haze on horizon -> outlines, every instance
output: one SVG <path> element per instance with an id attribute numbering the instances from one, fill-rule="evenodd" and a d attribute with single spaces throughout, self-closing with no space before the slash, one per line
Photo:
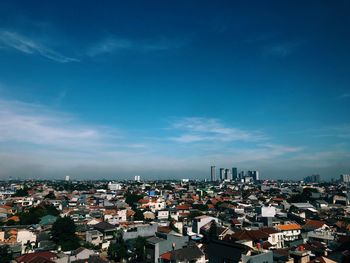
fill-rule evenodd
<path id="1" fill-rule="evenodd" d="M 318 172 L 323 179 L 338 178 L 341 173 L 350 173 L 350 28 L 350 1 L 134 1 L 69 1 L 16 1 L 4 0 L 0 5 L 0 179 L 17 178 L 63 178 L 68 174 L 74 179 L 124 179 L 139 175 L 147 179 L 191 178 L 209 178 L 211 165 L 218 167 L 259 170 L 262 178 L 299 179 Z"/>

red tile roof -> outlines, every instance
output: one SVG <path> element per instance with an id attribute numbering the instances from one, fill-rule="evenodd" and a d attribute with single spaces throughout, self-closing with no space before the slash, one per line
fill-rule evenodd
<path id="1" fill-rule="evenodd" d="M 161 255 L 160 256 L 161 259 L 169 261 L 171 260 L 171 252 L 167 252 Z"/>
<path id="2" fill-rule="evenodd" d="M 243 231 L 238 231 L 233 234 L 227 236 L 227 239 L 232 240 L 244 240 L 253 241 L 257 241 L 261 239 L 267 239 L 269 236 L 270 235 L 260 230 L 241 230 Z"/>
<path id="3" fill-rule="evenodd" d="M 57 255 L 54 253 L 47 251 L 43 251 L 45 252 L 39 252 L 29 253 L 16 258 L 16 262 L 21 263 L 31 263 L 36 262 L 45 263 L 49 263 L 53 262 L 53 259 L 57 258 Z M 39 260 L 41 261 L 38 261 Z"/>
<path id="4" fill-rule="evenodd" d="M 187 205 L 177 205 L 176 208 L 178 210 L 188 210 L 191 208 Z"/>
<path id="5" fill-rule="evenodd" d="M 297 230 L 301 230 L 301 226 L 299 224 L 295 223 L 291 223 L 291 224 L 278 225 L 277 228 L 277 229 L 282 231 Z"/>
<path id="6" fill-rule="evenodd" d="M 303 227 L 303 229 L 313 230 L 318 229 L 324 226 L 325 224 L 325 222 L 318 220 L 307 220 L 306 224 Z"/>

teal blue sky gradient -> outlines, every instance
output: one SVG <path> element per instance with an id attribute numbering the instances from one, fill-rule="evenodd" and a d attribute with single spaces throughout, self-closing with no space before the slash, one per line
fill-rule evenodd
<path id="1" fill-rule="evenodd" d="M 209 165 L 228 167 L 236 166 L 240 169 L 259 169 L 264 178 L 298 178 L 318 172 L 325 179 L 338 178 L 339 173 L 350 173 L 350 71 L 350 22 L 348 1 L 194 1 L 71 1 L 67 3 L 60 1 L 0 1 L 0 156 L 0 177 L 62 178 L 66 173 L 76 178 L 129 178 L 137 174 L 147 178 L 171 178 L 178 177 L 201 178 L 209 177 Z"/>

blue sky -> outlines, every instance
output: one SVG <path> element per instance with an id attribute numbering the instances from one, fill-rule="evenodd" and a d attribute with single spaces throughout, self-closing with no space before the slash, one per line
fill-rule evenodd
<path id="1" fill-rule="evenodd" d="M 318 172 L 324 179 L 337 178 L 340 173 L 350 173 L 350 50 L 350 22 L 348 1 L 223 1 L 103 1 L 72 1 L 68 4 L 61 1 L 0 1 L 0 177 L 43 178 L 63 178 L 67 173 L 74 178 L 130 178 L 136 174 L 146 178 L 208 178 L 210 165 L 260 170 L 263 178 L 300 178 Z"/>

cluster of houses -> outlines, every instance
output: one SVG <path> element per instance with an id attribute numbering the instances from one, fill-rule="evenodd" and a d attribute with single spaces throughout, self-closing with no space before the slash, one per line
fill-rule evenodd
<path id="1" fill-rule="evenodd" d="M 350 203 L 349 184 L 308 184 L 292 182 L 263 181 L 259 183 L 213 182 L 183 181 L 131 182 L 70 182 L 70 189 L 63 188 L 59 182 L 41 181 L 32 181 L 11 183 L 3 181 L 0 191 L 0 246 L 7 246 L 13 262 L 28 263 L 113 262 L 108 255 L 108 248 L 122 240 L 131 245 L 132 241 L 141 236 L 145 241 L 143 262 L 179 262 L 215 262 L 241 262 L 245 263 L 264 262 L 350 262 Z M 53 242 L 50 232 L 58 217 L 71 217 L 76 225 L 76 233 L 81 243 L 81 247 L 71 251 L 64 251 Z M 42 215 L 36 224 L 23 224 L 21 217 L 31 209 L 45 205 L 54 206 L 59 213 Z M 124 262 L 132 262 L 133 246 L 128 246 L 130 258 L 123 258 Z M 20 197 L 15 192 L 25 187 L 29 193 Z"/>

